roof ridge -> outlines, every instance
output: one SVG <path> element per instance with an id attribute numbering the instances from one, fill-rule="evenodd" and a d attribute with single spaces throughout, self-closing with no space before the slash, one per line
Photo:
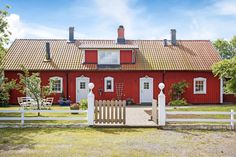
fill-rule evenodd
<path id="1" fill-rule="evenodd" d="M 111 39 L 76 39 L 76 41 L 115 41 L 117 40 Z M 48 40 L 52 40 L 59 41 L 64 40 L 62 41 L 66 41 L 69 39 L 33 39 L 35 38 L 28 39 L 30 38 L 26 39 L 22 38 L 20 39 L 14 39 L 17 40 L 39 40 L 41 41 L 46 40 L 44 41 Z M 162 41 L 164 40 L 158 39 L 126 39 L 126 41 Z M 192 42 L 201 41 L 212 41 L 208 39 L 195 39 L 197 40 L 193 39 L 180 39 L 176 41 L 188 41 Z M 170 41 L 172 40 L 167 40 Z"/>
<path id="2" fill-rule="evenodd" d="M 64 40 L 62 41 L 67 41 L 67 39 L 36 39 L 30 38 L 32 39 L 26 39 L 23 38 L 19 39 L 14 39 L 17 40 L 40 40 L 41 41 L 46 40 L 44 41 L 49 40 L 56 40 L 60 41 Z"/>

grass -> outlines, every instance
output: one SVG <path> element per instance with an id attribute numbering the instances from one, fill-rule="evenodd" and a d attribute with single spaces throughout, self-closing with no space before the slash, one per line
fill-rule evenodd
<path id="1" fill-rule="evenodd" d="M 67 113 L 40 113 L 40 117 L 85 117 L 88 115 L 85 113 L 75 114 Z M 41 121 L 25 121 L 25 123 L 45 123 L 62 124 L 74 124 L 87 122 L 85 121 L 51 121 L 43 121 L 39 120 Z M 0 117 L 20 117 L 21 115 L 21 113 L 0 113 Z M 70 110 L 70 108 L 66 106 L 53 106 L 52 105 L 51 110 Z M 15 106 L 12 106 L 8 107 L 0 107 L 0 110 L 19 110 L 20 108 Z M 25 113 L 25 117 L 38 117 L 38 113 Z M 10 123 L 15 123 L 18 121 L 0 121 L 0 123 L 7 123 L 12 124 Z M 20 123 L 20 121 L 17 122 Z"/>
<path id="2" fill-rule="evenodd" d="M 216 156 L 233 156 L 236 152 L 235 148 L 236 142 L 236 132 L 220 132 L 198 131 L 168 131 L 153 129 L 144 129 L 126 128 L 121 129 L 95 128 L 83 128 L 77 129 L 73 128 L 63 128 L 59 129 L 53 128 L 38 129 L 34 128 L 26 128 L 24 129 L 0 129 L 0 157 L 6 156 L 9 157 L 30 157 L 32 156 L 37 157 L 46 156 L 55 157 L 68 156 L 73 157 L 82 156 L 91 157 L 95 156 L 102 157 L 124 157 L 128 156 L 137 157 L 156 157 L 154 156 L 166 157 L 173 156 L 177 157 L 188 156 L 194 157 L 195 156 L 212 156 L 213 153 Z M 222 154 L 223 151 L 227 154 Z"/>

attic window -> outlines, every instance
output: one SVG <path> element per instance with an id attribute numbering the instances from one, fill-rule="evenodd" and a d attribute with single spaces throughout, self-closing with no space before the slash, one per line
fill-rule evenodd
<path id="1" fill-rule="evenodd" d="M 120 63 L 120 54 L 119 50 L 99 50 L 98 53 L 98 64 L 105 65 L 119 65 Z"/>

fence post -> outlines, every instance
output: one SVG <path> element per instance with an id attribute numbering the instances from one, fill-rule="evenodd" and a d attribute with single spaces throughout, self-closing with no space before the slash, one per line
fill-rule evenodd
<path id="1" fill-rule="evenodd" d="M 24 108 L 22 106 L 20 110 L 21 114 L 21 125 L 23 128 L 24 124 Z"/>
<path id="2" fill-rule="evenodd" d="M 152 104 L 152 119 L 156 124 L 157 122 L 157 100 L 155 99 L 153 99 Z"/>
<path id="3" fill-rule="evenodd" d="M 92 91 L 94 87 L 94 84 L 93 83 L 89 83 L 88 86 L 90 91 L 87 97 L 88 99 L 88 125 L 91 126 L 94 124 L 94 110 L 95 96 Z"/>
<path id="4" fill-rule="evenodd" d="M 166 113 L 165 109 L 166 105 L 165 94 L 163 92 L 164 87 L 165 87 L 164 83 L 160 83 L 158 86 L 160 89 L 161 90 L 158 96 L 158 125 L 164 126 L 166 121 Z"/>
<path id="5" fill-rule="evenodd" d="M 230 124 L 232 129 L 234 129 L 234 111 L 235 110 L 231 109 L 231 115 L 230 113 L 231 117 L 231 119 L 230 117 L 231 121 Z"/>

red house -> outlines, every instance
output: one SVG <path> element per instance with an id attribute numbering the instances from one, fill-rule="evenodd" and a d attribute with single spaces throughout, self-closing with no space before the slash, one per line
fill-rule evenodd
<path id="1" fill-rule="evenodd" d="M 94 91 L 96 99 L 125 99 L 129 98 L 133 99 L 135 103 L 148 103 L 152 101 L 153 97 L 156 98 L 159 92 L 158 85 L 162 81 L 166 85 L 165 90 L 167 101 L 171 100 L 168 94 L 172 84 L 179 81 L 186 80 L 189 84 L 184 96 L 189 103 L 222 103 L 223 98 L 222 85 L 221 80 L 213 75 L 211 71 L 211 67 L 213 63 L 220 61 L 220 56 L 214 48 L 209 40 L 176 40 L 176 29 L 171 29 L 171 40 L 126 40 L 124 34 L 124 26 L 119 26 L 117 40 L 90 40 L 74 39 L 74 27 L 69 27 L 69 40 L 59 39 L 16 39 L 9 49 L 4 61 L 5 76 L 10 79 L 18 79 L 17 73 L 21 72 L 20 64 L 24 66 L 33 72 L 39 72 L 42 80 L 42 84 L 47 84 L 50 79 L 54 79 L 55 83 L 53 90 L 55 94 L 55 103 L 58 100 L 62 93 L 74 102 L 78 102 L 81 99 L 86 97 L 88 93 L 88 83 L 92 81 L 95 85 Z M 11 91 L 10 103 L 17 103 L 17 98 L 21 94 L 17 91 Z"/>

